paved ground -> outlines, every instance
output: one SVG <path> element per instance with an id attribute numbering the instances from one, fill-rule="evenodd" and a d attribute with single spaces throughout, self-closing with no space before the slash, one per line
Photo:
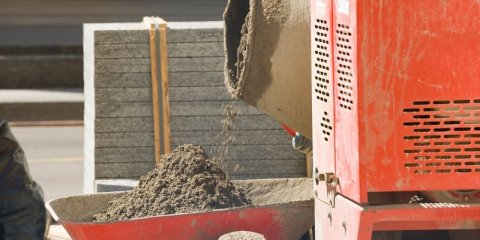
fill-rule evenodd
<path id="1" fill-rule="evenodd" d="M 45 200 L 49 200 L 55 198 L 68 195 L 81 194 L 83 190 L 83 126 L 71 126 L 67 127 L 12 127 L 13 133 L 25 151 L 28 160 L 31 173 L 34 179 L 43 187 L 45 194 Z"/>

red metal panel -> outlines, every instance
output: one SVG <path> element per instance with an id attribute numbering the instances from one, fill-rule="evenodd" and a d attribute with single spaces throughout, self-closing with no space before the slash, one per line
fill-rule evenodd
<path id="1" fill-rule="evenodd" d="M 433 190 L 466 189 L 477 189 L 480 184 L 480 107 L 480 46 L 480 1 L 437 1 L 429 0 L 407 1 L 335 0 L 333 7 L 334 51 L 335 122 L 336 172 L 340 178 L 339 192 L 358 202 L 366 202 L 366 192 Z M 330 150 L 325 146 L 321 152 Z"/>
<path id="2" fill-rule="evenodd" d="M 359 164 L 359 136 L 358 109 L 362 106 L 358 106 L 358 99 L 357 82 L 358 74 L 357 70 L 358 64 L 357 56 L 359 51 L 356 44 L 357 40 L 357 6 L 354 1 L 342 0 L 334 0 L 334 18 L 333 25 L 335 34 L 334 41 L 334 76 L 336 97 L 335 100 L 336 150 L 336 171 L 340 180 L 339 192 L 360 202 L 367 202 L 366 182 L 360 172 L 365 172 L 364 165 Z"/>
<path id="3" fill-rule="evenodd" d="M 315 170 L 322 173 L 335 171 L 335 147 L 334 104 L 333 77 L 332 70 L 333 66 L 332 55 L 332 9 L 332 0 L 311 0 L 311 14 L 312 62 L 312 112 L 313 150 L 313 161 Z M 324 201 L 328 201 L 326 184 L 323 182 L 316 185 L 315 189 L 317 190 L 318 197 Z"/>
<path id="4" fill-rule="evenodd" d="M 361 164 L 366 166 L 367 191 L 445 190 L 450 189 L 477 189 L 480 184 L 480 172 L 476 171 L 477 156 L 480 152 L 476 139 L 480 140 L 476 127 L 480 126 L 475 114 L 480 113 L 480 46 L 478 42 L 480 38 L 480 3 L 476 1 L 441 1 L 422 0 L 418 1 L 358 1 L 358 32 L 364 33 L 358 36 L 357 47 L 362 49 L 357 56 L 361 87 L 359 121 L 365 130 L 360 135 L 363 142 L 360 146 Z"/>

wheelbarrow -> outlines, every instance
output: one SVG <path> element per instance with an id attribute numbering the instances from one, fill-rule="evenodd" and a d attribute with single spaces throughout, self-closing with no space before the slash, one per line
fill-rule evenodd
<path id="1" fill-rule="evenodd" d="M 243 187 L 247 197 L 251 199 L 252 204 L 247 206 L 201 213 L 185 213 L 141 218 L 111 222 L 93 222 L 93 215 L 99 213 L 108 207 L 108 202 L 120 197 L 128 192 L 117 192 L 70 196 L 54 199 L 46 203 L 47 208 L 58 223 L 62 224 L 71 237 L 76 240 L 108 239 L 218 239 L 221 235 L 235 231 L 248 231 L 260 233 L 267 239 L 286 239 L 291 240 L 299 239 L 314 223 L 314 209 L 312 189 L 312 179 L 266 179 L 264 180 L 251 180 L 233 181 L 234 185 Z"/>

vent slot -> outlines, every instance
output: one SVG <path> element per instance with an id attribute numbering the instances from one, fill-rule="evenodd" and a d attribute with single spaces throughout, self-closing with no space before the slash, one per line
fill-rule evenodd
<path id="1" fill-rule="evenodd" d="M 316 99 L 322 102 L 327 103 L 331 100 L 331 92 L 330 81 L 331 71 L 329 63 L 331 62 L 330 54 L 330 31 L 328 23 L 326 20 L 317 19 L 315 26 L 316 34 L 315 39 L 315 57 L 316 61 L 314 62 L 315 72 L 314 76 L 315 80 L 315 85 L 314 90 Z"/>
<path id="2" fill-rule="evenodd" d="M 352 49 L 352 35 L 349 26 L 344 24 L 337 24 L 336 35 L 336 43 L 337 55 L 336 59 L 337 83 L 338 91 L 337 91 L 340 107 L 344 109 L 351 110 L 353 106 L 354 102 L 354 92 L 355 90 L 352 83 L 353 79 L 353 60 L 351 55 Z"/>
<path id="3" fill-rule="evenodd" d="M 323 139 L 324 141 L 328 142 L 333 129 L 333 124 L 331 121 L 330 117 L 329 117 L 327 112 L 325 111 L 321 121 L 320 123 L 322 131 Z"/>
<path id="4" fill-rule="evenodd" d="M 421 166 L 422 169 L 415 170 L 414 174 L 464 174 L 480 172 L 479 168 L 480 162 L 480 99 L 442 99 L 426 101 L 424 100 L 414 101 L 408 106 L 402 109 L 404 117 L 402 124 L 404 130 L 403 139 L 406 145 L 402 151 L 406 159 L 404 163 L 404 168 L 417 168 Z"/>

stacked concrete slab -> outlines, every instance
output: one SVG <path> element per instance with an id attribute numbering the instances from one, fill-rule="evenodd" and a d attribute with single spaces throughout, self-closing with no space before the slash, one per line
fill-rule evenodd
<path id="1" fill-rule="evenodd" d="M 292 148 L 290 144 L 291 137 L 283 130 L 280 124 L 245 103 L 231 99 L 225 88 L 223 71 L 224 63 L 223 30 L 222 22 L 197 22 L 191 23 L 169 22 L 167 33 L 171 131 L 172 150 L 182 144 L 202 145 L 211 157 L 219 156 L 222 143 L 226 138 L 220 134 L 222 127 L 222 121 L 225 117 L 223 106 L 231 104 L 243 113 L 236 121 L 237 130 L 232 132 L 236 139 L 224 160 L 224 167 L 233 179 L 289 177 L 302 177 L 306 175 L 305 156 Z M 141 23 L 129 24 L 84 24 L 85 119 L 85 192 L 95 192 L 95 180 L 116 179 L 135 179 L 154 168 L 154 153 L 149 36 L 147 26 Z"/>

